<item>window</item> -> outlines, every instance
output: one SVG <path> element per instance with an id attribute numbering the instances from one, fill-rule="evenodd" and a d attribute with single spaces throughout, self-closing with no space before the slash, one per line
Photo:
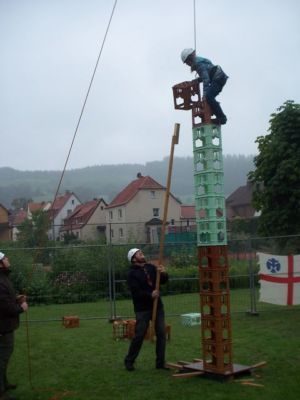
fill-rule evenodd
<path id="1" fill-rule="evenodd" d="M 159 217 L 159 208 L 153 208 L 153 217 Z"/>
<path id="2" fill-rule="evenodd" d="M 111 229 L 111 238 L 115 237 L 114 236 L 114 231 L 115 230 Z"/>
<path id="3" fill-rule="evenodd" d="M 118 217 L 121 218 L 122 218 L 122 209 L 119 209 L 118 212 Z"/>
<path id="4" fill-rule="evenodd" d="M 69 208 L 67 211 L 67 216 L 69 216 L 72 212 L 71 208 L 70 210 Z"/>
<path id="5" fill-rule="evenodd" d="M 122 238 L 123 236 L 123 229 L 121 228 L 119 228 L 119 237 Z"/>
<path id="6" fill-rule="evenodd" d="M 109 211 L 109 217 L 111 221 L 113 218 L 113 211 Z"/>
<path id="7" fill-rule="evenodd" d="M 75 203 L 74 199 L 71 200 L 72 205 L 76 204 Z"/>
<path id="8" fill-rule="evenodd" d="M 150 198 L 155 198 L 156 196 L 156 195 L 155 191 L 150 191 Z"/>

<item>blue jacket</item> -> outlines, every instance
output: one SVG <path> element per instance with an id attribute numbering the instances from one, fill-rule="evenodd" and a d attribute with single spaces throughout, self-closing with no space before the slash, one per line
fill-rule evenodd
<path id="1" fill-rule="evenodd" d="M 203 95 L 205 96 L 211 82 L 216 79 L 223 78 L 225 74 L 226 79 L 228 77 L 227 76 L 223 71 L 220 66 L 216 65 L 215 65 L 208 59 L 198 56 L 196 56 L 193 64 L 191 67 L 191 71 L 196 71 L 199 76 L 199 82 L 203 82 Z"/>

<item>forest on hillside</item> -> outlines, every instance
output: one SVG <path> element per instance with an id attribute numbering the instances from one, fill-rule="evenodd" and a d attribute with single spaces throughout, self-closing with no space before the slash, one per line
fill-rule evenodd
<path id="1" fill-rule="evenodd" d="M 82 202 L 95 198 L 103 197 L 108 204 L 117 193 L 134 180 L 139 172 L 143 175 L 149 175 L 162 185 L 166 185 L 169 157 L 165 157 L 162 161 L 152 161 L 145 164 L 135 164 L 101 165 L 69 170 L 65 172 L 60 191 L 62 194 L 67 190 L 74 192 Z M 34 201 L 53 200 L 61 175 L 61 171 L 22 171 L 3 166 L 0 170 L 0 203 L 11 209 L 13 200 L 19 198 L 31 199 Z M 193 157 L 174 157 L 171 190 L 173 194 L 186 204 L 192 204 L 194 191 L 193 172 Z M 253 170 L 253 156 L 237 155 L 225 155 L 223 160 L 224 164 L 224 189 L 226 197 L 239 187 L 246 184 L 249 171 Z"/>

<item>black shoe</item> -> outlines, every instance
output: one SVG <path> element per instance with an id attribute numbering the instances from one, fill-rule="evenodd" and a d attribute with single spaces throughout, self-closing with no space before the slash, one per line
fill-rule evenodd
<path id="1" fill-rule="evenodd" d="M 127 370 L 128 371 L 134 371 L 135 369 L 136 368 L 132 365 L 134 364 L 129 363 L 125 363 L 125 367 Z"/>
<path id="2" fill-rule="evenodd" d="M 170 368 L 164 365 L 162 366 L 156 366 L 156 369 L 166 370 L 170 370 Z"/>
<path id="3" fill-rule="evenodd" d="M 6 383 L 5 386 L 5 391 L 12 390 L 16 389 L 17 387 L 17 385 L 15 384 L 10 383 Z"/>

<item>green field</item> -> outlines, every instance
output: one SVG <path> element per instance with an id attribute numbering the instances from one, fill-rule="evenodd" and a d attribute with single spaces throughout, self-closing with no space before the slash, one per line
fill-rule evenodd
<path id="1" fill-rule="evenodd" d="M 110 304 L 103 302 L 92 303 L 31 307 L 28 319 L 42 322 L 27 322 L 23 314 L 21 327 L 16 334 L 16 348 L 9 369 L 10 381 L 19 383 L 15 394 L 22 400 L 45 400 L 72 399 L 76 400 L 121 399 L 139 400 L 146 399 L 210 399 L 235 400 L 242 399 L 287 400 L 300 398 L 300 315 L 298 307 L 287 310 L 279 308 L 275 311 L 266 309 L 257 316 L 250 316 L 243 312 L 232 314 L 233 357 L 234 363 L 249 365 L 262 361 L 268 362 L 265 367 L 254 371 L 251 376 L 247 376 L 252 382 L 263 386 L 246 386 L 241 384 L 241 378 L 225 382 L 199 377 L 180 379 L 171 376 L 175 371 L 159 371 L 154 368 L 154 344 L 146 340 L 136 364 L 136 372 L 127 372 L 122 365 L 129 343 L 125 340 L 113 341 L 112 324 L 105 318 L 97 319 L 93 317 L 106 315 Z M 202 356 L 199 326 L 193 327 L 182 326 L 179 316 L 168 316 L 167 321 L 172 327 L 171 341 L 167 344 L 167 360 L 173 362 L 180 360 L 191 361 Z M 170 296 L 165 299 L 166 310 L 175 302 L 178 314 L 190 300 L 190 295 Z M 64 315 L 79 315 L 81 319 L 79 328 L 67 329 L 62 326 L 60 319 Z M 132 310 L 130 301 L 122 301 L 117 309 Z M 238 291 L 232 297 L 232 301 L 239 303 Z M 27 335 L 28 333 L 30 346 L 28 346 Z"/>

